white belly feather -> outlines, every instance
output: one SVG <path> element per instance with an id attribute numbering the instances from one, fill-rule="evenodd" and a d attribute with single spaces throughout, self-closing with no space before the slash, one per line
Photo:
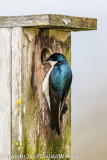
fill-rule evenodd
<path id="1" fill-rule="evenodd" d="M 42 84 L 42 92 L 45 96 L 48 103 L 49 108 L 51 111 L 50 106 L 50 102 L 49 89 L 49 77 L 52 70 L 54 66 L 57 62 L 57 61 L 52 62 L 54 61 L 50 61 L 51 66 L 52 66 L 48 73 L 47 74 Z"/>
<path id="2" fill-rule="evenodd" d="M 51 72 L 53 68 L 54 67 L 52 67 L 47 74 L 42 84 L 42 92 L 45 96 L 48 103 L 49 108 L 50 110 L 50 103 L 49 90 L 49 77 Z"/>

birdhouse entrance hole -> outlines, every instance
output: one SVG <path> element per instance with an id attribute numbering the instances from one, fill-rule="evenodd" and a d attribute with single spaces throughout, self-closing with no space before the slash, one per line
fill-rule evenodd
<path id="1" fill-rule="evenodd" d="M 44 66 L 46 65 L 46 61 L 45 61 L 51 54 L 52 53 L 48 50 L 50 49 L 44 48 L 41 53 L 41 61 Z"/>

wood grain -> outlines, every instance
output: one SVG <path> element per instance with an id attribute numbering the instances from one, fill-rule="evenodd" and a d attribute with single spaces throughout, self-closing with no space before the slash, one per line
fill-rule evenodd
<path id="1" fill-rule="evenodd" d="M 21 41 L 22 32 L 22 28 L 20 27 L 16 27 L 12 28 L 12 155 L 19 155 L 21 151 L 18 150 L 18 147 L 20 147 L 22 142 L 22 128 L 21 111 L 21 105 L 18 105 L 17 100 L 20 99 L 21 99 L 21 54 L 22 50 L 21 46 L 22 40 Z M 15 141 L 19 144 L 17 146 L 16 143 L 13 141 Z M 20 109 L 19 113 L 17 109 L 18 108 Z"/>
<path id="2" fill-rule="evenodd" d="M 5 29 L 7 28 L 1 29 L 0 27 L 0 102 L 1 100 L 0 107 L 0 156 L 2 155 L 6 156 L 11 155 L 11 82 L 12 84 L 11 79 L 11 29 Z"/>

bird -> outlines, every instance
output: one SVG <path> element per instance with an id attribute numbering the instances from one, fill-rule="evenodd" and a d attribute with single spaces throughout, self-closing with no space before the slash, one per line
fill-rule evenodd
<path id="1" fill-rule="evenodd" d="M 68 108 L 66 103 L 66 99 L 71 85 L 72 79 L 72 72 L 70 67 L 66 58 L 63 54 L 59 53 L 54 53 L 47 59 L 44 61 L 50 62 L 51 68 L 45 77 L 43 82 L 42 85 L 42 93 L 45 95 L 48 105 L 51 115 L 51 127 L 52 129 L 56 129 L 57 134 L 60 135 L 60 122 L 62 121 L 63 115 L 64 114 L 65 114 Z"/>

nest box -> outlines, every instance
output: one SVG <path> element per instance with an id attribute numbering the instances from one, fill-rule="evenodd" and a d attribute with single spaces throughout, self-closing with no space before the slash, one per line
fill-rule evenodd
<path id="1" fill-rule="evenodd" d="M 0 113 L 0 155 L 13 155 L 15 160 L 15 155 L 23 155 L 23 159 L 25 158 L 32 159 L 36 156 L 37 159 L 43 159 L 43 157 L 37 157 L 37 154 L 56 155 L 62 153 L 70 155 L 71 151 L 71 91 L 67 98 L 67 103 L 69 107 L 67 113 L 63 116 L 63 120 L 61 124 L 61 134 L 59 137 L 54 130 L 53 132 L 50 127 L 50 112 L 45 98 L 41 90 L 43 80 L 48 71 L 50 67 L 45 63 L 44 59 L 48 58 L 51 54 L 56 53 L 60 53 L 64 54 L 68 61 L 71 66 L 71 31 L 76 31 L 97 30 L 97 20 L 93 18 L 76 17 L 61 15 L 32 15 L 30 16 L 2 17 L 0 17 L 0 98 L 1 102 Z"/>

